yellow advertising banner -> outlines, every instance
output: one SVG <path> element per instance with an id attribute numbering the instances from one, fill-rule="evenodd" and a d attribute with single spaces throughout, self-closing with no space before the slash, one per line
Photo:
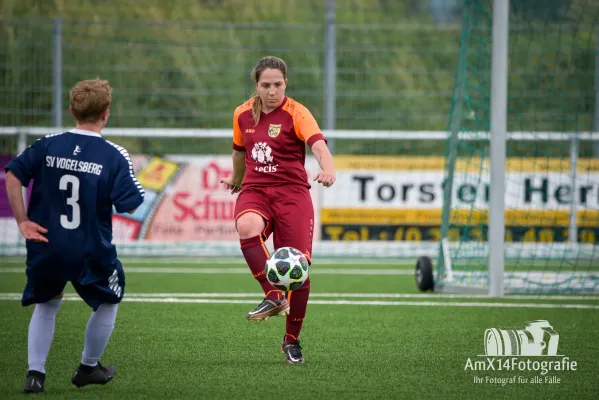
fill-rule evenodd
<path id="1" fill-rule="evenodd" d="M 139 173 L 137 177 L 140 184 L 145 188 L 157 191 L 162 190 L 169 181 L 178 168 L 178 164 L 158 157 L 154 157 L 149 162 Z"/>
<path id="2" fill-rule="evenodd" d="M 322 240 L 371 240 L 438 241 L 446 195 L 445 159 L 441 157 L 336 156 L 337 180 L 333 187 L 324 191 L 321 207 Z M 508 158 L 506 165 L 505 190 L 505 224 L 507 241 L 565 242 L 571 233 L 576 233 L 578 242 L 599 243 L 599 159 L 578 159 L 576 177 L 571 176 L 569 159 L 525 158 Z M 452 183 L 449 239 L 465 241 L 486 241 L 488 236 L 489 199 L 493 195 L 490 181 L 488 160 L 458 158 Z M 570 216 L 572 202 L 576 202 L 576 232 L 570 232 Z"/>

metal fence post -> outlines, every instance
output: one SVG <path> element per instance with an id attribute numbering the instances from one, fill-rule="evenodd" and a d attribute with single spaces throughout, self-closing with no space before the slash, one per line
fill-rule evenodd
<path id="1" fill-rule="evenodd" d="M 504 0 L 493 0 L 492 56 L 491 97 L 491 118 L 490 163 L 490 180 L 491 188 L 489 204 L 489 234 L 488 238 L 489 254 L 489 297 L 503 297 L 505 292 L 504 283 L 505 259 L 505 186 L 507 123 L 508 81 L 509 1 Z"/>
<path id="2" fill-rule="evenodd" d="M 18 128 L 17 137 L 17 153 L 15 154 L 19 155 L 26 149 L 27 145 L 27 134 L 25 130 L 19 129 Z M 23 187 L 22 190 L 22 195 L 25 206 L 28 207 L 27 194 L 27 188 Z"/>
<path id="3" fill-rule="evenodd" d="M 324 96 L 325 102 L 324 106 L 325 114 L 325 121 L 324 128 L 327 130 L 335 130 L 336 104 L 335 105 L 336 98 L 335 90 L 336 84 L 336 45 L 335 0 L 327 0 L 326 4 L 325 27 L 325 50 Z M 330 151 L 334 154 L 334 138 L 327 139 Z"/>
<path id="4" fill-rule="evenodd" d="M 594 87 L 595 93 L 594 97 L 595 101 L 594 108 L 594 119 L 593 128 L 594 132 L 599 132 L 599 27 L 595 34 L 595 54 L 594 61 L 595 59 L 594 74 Z M 599 141 L 592 141 L 593 157 L 599 157 Z"/>
<path id="5" fill-rule="evenodd" d="M 568 235 L 570 244 L 576 244 L 578 239 L 577 216 L 577 194 L 578 190 L 576 184 L 577 178 L 578 146 L 578 133 L 573 133 L 570 139 L 570 168 L 571 190 L 572 196 L 569 220 L 569 233 Z"/>
<path id="6" fill-rule="evenodd" d="M 53 46 L 53 127 L 62 127 L 63 123 L 62 119 L 63 119 L 62 113 L 63 109 L 62 94 L 62 20 L 59 18 L 53 20 L 54 27 Z"/>

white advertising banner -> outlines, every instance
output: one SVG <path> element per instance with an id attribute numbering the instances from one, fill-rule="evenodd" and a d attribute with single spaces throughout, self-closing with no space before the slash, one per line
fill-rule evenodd
<path id="1" fill-rule="evenodd" d="M 444 171 L 355 171 L 339 170 L 333 193 L 326 193 L 323 198 L 323 207 L 367 207 L 391 209 L 398 208 L 420 209 L 443 208 Z M 599 173 L 578 174 L 576 178 L 577 193 L 572 193 L 571 177 L 566 173 L 550 172 L 546 173 L 508 172 L 506 178 L 505 209 L 554 210 L 569 210 L 571 201 L 573 197 L 580 207 L 592 210 L 599 210 Z M 456 173 L 452 189 L 452 208 L 473 208 L 487 209 L 490 191 L 488 174 Z"/>

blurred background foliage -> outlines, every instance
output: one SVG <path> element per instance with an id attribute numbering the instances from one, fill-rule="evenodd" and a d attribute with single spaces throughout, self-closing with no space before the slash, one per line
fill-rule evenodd
<path id="1" fill-rule="evenodd" d="M 115 91 L 110 127 L 197 128 L 230 128 L 233 109 L 253 93 L 250 71 L 260 57 L 270 54 L 285 58 L 289 67 L 289 95 L 308 106 L 322 127 L 324 120 L 325 0 L 171 0 L 118 0 L 4 0 L 0 6 L 0 126 L 52 126 L 54 44 L 57 30 L 56 18 L 61 20 L 63 125 L 70 126 L 68 91 L 77 81 L 99 76 L 110 81 Z M 336 129 L 371 130 L 446 130 L 461 39 L 461 0 L 336 0 Z M 595 97 L 594 78 L 599 3 L 591 0 L 512 0 L 510 47 L 509 130 L 583 131 L 592 129 Z M 338 151 L 357 154 L 384 154 L 411 151 L 416 154 L 444 153 L 441 143 L 406 142 L 339 141 Z M 134 141 L 141 150 L 156 152 L 229 152 L 220 140 L 182 141 Z M 480 90 L 487 95 L 490 66 L 490 26 L 481 24 L 469 57 L 480 57 L 472 79 L 480 79 Z M 480 130 L 488 124 L 485 110 L 473 105 L 464 117 L 481 119 Z"/>

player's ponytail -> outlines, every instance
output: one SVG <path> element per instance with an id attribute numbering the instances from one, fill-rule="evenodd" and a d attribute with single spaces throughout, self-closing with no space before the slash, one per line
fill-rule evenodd
<path id="1" fill-rule="evenodd" d="M 268 56 L 259 60 L 258 64 L 254 68 L 251 75 L 254 82 L 256 85 L 259 82 L 261 73 L 266 69 L 276 69 L 280 70 L 285 80 L 287 77 L 287 68 L 286 64 L 282 59 L 272 56 Z M 256 126 L 259 122 L 263 104 L 260 97 L 257 92 L 253 98 L 254 100 L 252 106 L 252 115 Z"/>
<path id="2" fill-rule="evenodd" d="M 262 109 L 262 101 L 259 95 L 257 93 L 253 96 L 254 101 L 252 105 L 252 115 L 256 126 L 259 122 Z"/>

